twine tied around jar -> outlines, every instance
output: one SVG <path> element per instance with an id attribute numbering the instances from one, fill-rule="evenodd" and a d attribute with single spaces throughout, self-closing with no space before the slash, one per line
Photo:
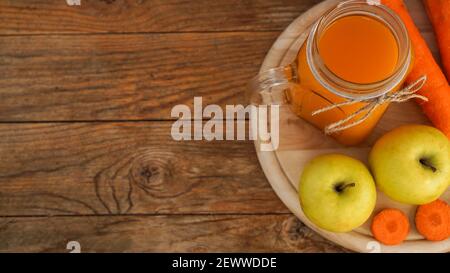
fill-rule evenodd
<path id="1" fill-rule="evenodd" d="M 328 125 L 324 129 L 325 134 L 329 135 L 358 125 L 366 120 L 378 106 L 388 102 L 404 102 L 409 100 L 415 98 L 428 102 L 428 98 L 424 96 L 416 94 L 424 85 L 427 79 L 426 74 L 414 82 L 399 91 L 385 94 L 379 97 L 370 99 L 350 99 L 341 103 L 334 104 L 317 110 L 312 112 L 312 116 L 337 108 L 350 105 L 357 103 L 368 103 L 350 115 L 343 119 Z M 345 124 L 362 113 L 366 113 L 350 123 Z"/>

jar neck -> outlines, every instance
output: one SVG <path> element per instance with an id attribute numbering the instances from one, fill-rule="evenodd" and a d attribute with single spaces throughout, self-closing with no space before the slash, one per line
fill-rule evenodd
<path id="1" fill-rule="evenodd" d="M 383 95 L 392 90 L 402 82 L 408 73 L 412 57 L 410 40 L 406 28 L 400 18 L 393 12 L 383 5 L 377 4 L 372 0 L 363 1 L 361 0 L 352 0 L 341 3 L 327 13 L 317 22 L 313 26 L 307 39 L 306 52 L 308 65 L 316 80 L 331 92 L 343 97 L 350 99 L 363 100 L 375 98 Z M 359 84 L 347 81 L 337 76 L 328 69 L 324 63 L 319 53 L 318 46 L 318 42 L 322 34 L 332 23 L 341 18 L 350 15 L 360 15 L 373 17 L 386 25 L 392 32 L 396 40 L 398 47 L 398 59 L 397 64 L 392 74 L 386 78 L 380 81 L 366 84 Z"/>

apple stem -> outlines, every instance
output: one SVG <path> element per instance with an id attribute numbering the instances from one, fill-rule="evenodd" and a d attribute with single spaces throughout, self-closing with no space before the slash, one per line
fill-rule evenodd
<path id="1" fill-rule="evenodd" d="M 342 192 L 348 187 L 354 187 L 357 185 L 354 183 L 346 183 L 348 184 L 343 183 L 339 183 L 339 184 L 335 186 L 335 190 L 340 193 L 341 192 Z"/>
<path id="2" fill-rule="evenodd" d="M 423 158 L 419 160 L 421 164 L 430 169 L 434 172 L 435 172 L 438 170 L 429 162 L 430 161 L 424 158 Z"/>

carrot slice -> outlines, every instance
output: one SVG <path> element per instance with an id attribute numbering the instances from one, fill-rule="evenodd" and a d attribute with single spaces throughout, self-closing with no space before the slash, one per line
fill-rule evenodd
<path id="1" fill-rule="evenodd" d="M 413 69 L 407 77 L 406 82 L 410 84 L 418 79 L 423 75 L 427 75 L 427 81 L 423 87 L 418 93 L 428 98 L 429 102 L 419 102 L 424 112 L 434 125 L 436 127 L 442 131 L 450 138 L 450 87 L 445 76 L 434 59 L 431 52 L 408 12 L 407 8 L 402 0 L 382 0 L 381 3 L 387 6 L 397 13 L 404 23 L 408 31 L 414 49 L 415 61 Z"/>
<path id="2" fill-rule="evenodd" d="M 426 8 L 428 16 L 433 26 L 436 36 L 442 60 L 443 65 L 446 73 L 447 78 L 450 82 L 450 0 L 422 0 Z"/>
<path id="3" fill-rule="evenodd" d="M 397 245 L 403 242 L 406 238 L 409 232 L 409 223 L 408 219 L 405 214 L 401 211 L 397 209 L 384 209 L 375 216 L 371 226 L 371 230 L 375 238 L 380 242 L 386 245 Z"/>
<path id="4" fill-rule="evenodd" d="M 449 205 L 445 202 L 441 200 L 436 200 L 436 201 L 423 205 L 419 206 L 416 213 L 415 221 L 417 230 L 428 240 L 435 241 L 439 241 L 444 240 L 448 238 L 450 234 L 450 209 Z"/>

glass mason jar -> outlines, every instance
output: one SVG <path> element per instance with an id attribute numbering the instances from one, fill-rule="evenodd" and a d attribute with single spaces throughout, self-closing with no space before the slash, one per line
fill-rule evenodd
<path id="1" fill-rule="evenodd" d="M 249 100 L 253 104 L 288 104 L 294 113 L 320 129 L 348 117 L 366 105 L 368 100 L 380 98 L 388 93 L 398 91 L 412 67 L 413 59 L 413 52 L 407 30 L 399 17 L 386 6 L 369 1 L 353 0 L 340 3 L 321 17 L 312 27 L 308 37 L 299 51 L 296 60 L 286 67 L 273 68 L 258 75 L 251 81 L 250 86 L 251 95 Z M 396 40 L 398 51 L 393 72 L 383 79 L 372 82 L 357 83 L 348 81 L 336 75 L 325 65 L 319 50 L 318 41 L 326 29 L 337 20 L 350 15 L 358 15 L 370 17 L 377 20 L 389 28 Z M 337 141 L 345 145 L 355 145 L 361 142 L 370 134 L 385 111 L 389 103 L 384 103 L 379 106 L 362 122 L 352 127 L 331 134 Z M 338 107 L 315 115 L 311 113 L 329 106 L 345 102 L 351 100 L 358 102 Z M 365 113 L 360 113 L 348 121 L 349 124 L 362 117 Z M 263 101 L 263 94 L 270 94 L 271 102 Z"/>

